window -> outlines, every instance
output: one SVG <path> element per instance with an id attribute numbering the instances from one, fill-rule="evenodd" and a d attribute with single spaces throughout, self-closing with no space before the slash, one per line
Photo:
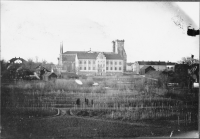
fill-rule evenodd
<path id="1" fill-rule="evenodd" d="M 86 67 L 84 67 L 84 70 L 86 70 Z"/>
<path id="2" fill-rule="evenodd" d="M 115 65 L 117 65 L 117 62 L 115 62 Z"/>
<path id="3" fill-rule="evenodd" d="M 93 64 L 95 64 L 95 61 L 93 61 Z"/>
<path id="4" fill-rule="evenodd" d="M 106 70 L 108 70 L 108 67 L 106 67 Z"/>
<path id="5" fill-rule="evenodd" d="M 90 70 L 90 67 L 88 67 L 88 70 Z"/>
<path id="6" fill-rule="evenodd" d="M 117 67 L 115 67 L 115 70 L 117 70 Z"/>
<path id="7" fill-rule="evenodd" d="M 80 59 L 79 64 L 82 64 L 82 61 Z"/>
<path id="8" fill-rule="evenodd" d="M 82 70 L 82 67 L 80 67 L 80 70 Z"/>
<path id="9" fill-rule="evenodd" d="M 84 61 L 84 64 L 86 64 L 86 61 Z"/>
<path id="10" fill-rule="evenodd" d="M 119 62 L 119 65 L 121 65 L 121 62 Z"/>
<path id="11" fill-rule="evenodd" d="M 95 70 L 95 67 L 93 67 L 93 70 Z"/>
<path id="12" fill-rule="evenodd" d="M 119 70 L 121 70 L 121 67 L 119 67 Z"/>
<path id="13" fill-rule="evenodd" d="M 92 64 L 90 63 L 92 62 L 88 61 L 89 64 Z"/>
<path id="14" fill-rule="evenodd" d="M 112 61 L 110 63 L 112 66 Z"/>
<path id="15" fill-rule="evenodd" d="M 109 64 L 108 60 L 107 62 L 106 60 L 106 64 Z"/>
<path id="16" fill-rule="evenodd" d="M 110 70 L 112 70 L 112 67 L 110 67 Z"/>

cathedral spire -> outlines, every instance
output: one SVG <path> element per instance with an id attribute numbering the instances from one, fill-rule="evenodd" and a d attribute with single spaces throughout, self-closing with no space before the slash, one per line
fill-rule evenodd
<path id="1" fill-rule="evenodd" d="M 63 54 L 63 42 L 61 42 L 60 47 L 60 54 Z"/>
<path id="2" fill-rule="evenodd" d="M 63 40 L 62 42 L 62 55 L 63 53 Z"/>

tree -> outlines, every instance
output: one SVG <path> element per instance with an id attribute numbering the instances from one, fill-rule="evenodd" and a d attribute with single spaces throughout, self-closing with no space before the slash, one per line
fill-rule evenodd
<path id="1" fill-rule="evenodd" d="M 30 71 L 33 67 L 34 65 L 33 59 L 29 58 L 27 61 L 26 65 L 28 69 L 29 67 Z"/>
<path id="2" fill-rule="evenodd" d="M 181 61 L 179 61 L 179 63 L 188 65 L 188 72 L 186 76 L 186 73 L 175 73 L 178 74 L 176 78 L 178 78 L 181 84 L 185 85 L 189 85 L 188 86 L 190 90 L 192 88 L 192 84 L 196 81 L 199 82 L 199 60 L 197 59 L 192 58 L 195 56 L 193 55 L 190 57 L 183 57 Z"/>
<path id="3" fill-rule="evenodd" d="M 2 74 L 5 70 L 6 71 L 8 64 L 3 58 L 1 61 L 1 72 Z"/>
<path id="4" fill-rule="evenodd" d="M 182 64 L 185 63 L 183 64 L 188 64 L 189 65 L 193 63 L 199 63 L 199 59 L 193 59 L 193 57 L 182 57 L 182 59 L 176 63 Z M 192 54 L 192 56 L 193 56 L 193 55 Z"/>
<path id="5" fill-rule="evenodd" d="M 42 65 L 43 63 L 44 65 L 48 63 L 47 62 L 44 58 L 42 61 Z"/>

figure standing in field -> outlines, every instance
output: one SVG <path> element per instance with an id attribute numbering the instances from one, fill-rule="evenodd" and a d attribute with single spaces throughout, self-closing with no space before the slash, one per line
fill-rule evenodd
<path id="1" fill-rule="evenodd" d="M 89 103 L 89 101 L 86 97 L 85 99 L 85 104 L 88 105 Z"/>
<path id="2" fill-rule="evenodd" d="M 80 106 L 80 101 L 79 97 L 76 101 L 76 105 L 79 106 Z"/>

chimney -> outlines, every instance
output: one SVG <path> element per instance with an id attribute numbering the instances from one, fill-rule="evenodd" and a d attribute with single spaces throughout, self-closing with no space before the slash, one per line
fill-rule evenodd
<path id="1" fill-rule="evenodd" d="M 194 57 L 194 55 L 191 55 L 192 60 Z"/>
<path id="2" fill-rule="evenodd" d="M 115 53 L 115 41 L 112 41 L 113 45 L 113 53 Z"/>
<path id="3" fill-rule="evenodd" d="M 61 42 L 60 47 L 60 54 L 63 54 L 63 42 Z"/>

